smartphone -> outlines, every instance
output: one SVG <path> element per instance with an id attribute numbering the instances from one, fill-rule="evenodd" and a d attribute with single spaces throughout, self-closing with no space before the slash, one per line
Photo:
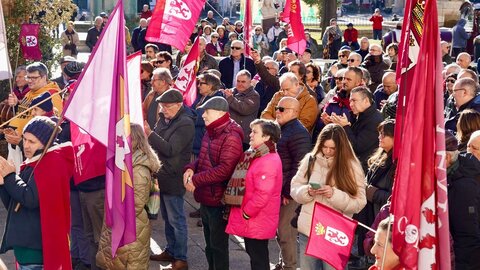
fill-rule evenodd
<path id="1" fill-rule="evenodd" d="M 309 183 L 313 190 L 314 188 L 315 190 L 321 188 L 321 185 L 318 183 Z"/>

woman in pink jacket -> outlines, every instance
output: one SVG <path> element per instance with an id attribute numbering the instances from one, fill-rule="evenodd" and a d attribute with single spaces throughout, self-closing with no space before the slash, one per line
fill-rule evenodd
<path id="1" fill-rule="evenodd" d="M 276 143 L 280 137 L 280 128 L 277 123 L 269 120 L 259 119 L 251 122 L 250 146 L 237 166 L 228 185 L 224 200 L 231 205 L 226 233 L 244 237 L 246 250 L 250 257 L 251 270 L 270 270 L 269 261 L 268 240 L 274 237 L 278 226 L 282 183 L 282 166 L 280 158 L 276 151 Z"/>

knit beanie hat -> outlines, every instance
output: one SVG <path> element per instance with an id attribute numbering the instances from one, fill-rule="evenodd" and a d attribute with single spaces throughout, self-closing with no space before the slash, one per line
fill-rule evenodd
<path id="1" fill-rule="evenodd" d="M 37 116 L 30 120 L 24 128 L 23 133 L 30 133 L 36 137 L 44 146 L 46 146 L 55 128 L 56 124 L 49 117 L 41 116 Z"/>
<path id="2" fill-rule="evenodd" d="M 63 69 L 63 72 L 69 77 L 72 79 L 78 79 L 78 78 L 83 70 L 84 64 L 76 61 L 71 61 L 73 62 L 69 62 Z"/>
<path id="3" fill-rule="evenodd" d="M 44 93 L 38 96 L 31 101 L 30 107 L 37 106 L 35 105 L 39 104 L 38 107 L 45 111 L 47 113 L 52 111 L 53 109 L 53 104 L 51 98 L 50 99 L 51 96 L 49 92 L 44 92 Z M 43 101 L 45 100 L 47 100 L 46 101 L 40 104 L 39 103 Z"/>

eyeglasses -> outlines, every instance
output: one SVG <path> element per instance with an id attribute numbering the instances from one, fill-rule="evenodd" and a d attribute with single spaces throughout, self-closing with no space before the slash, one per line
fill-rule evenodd
<path id="1" fill-rule="evenodd" d="M 156 81 L 162 81 L 162 79 L 154 78 L 152 78 L 151 81 L 153 83 Z"/>
<path id="2" fill-rule="evenodd" d="M 349 56 L 345 55 L 339 55 L 340 58 L 347 58 Z"/>
<path id="3" fill-rule="evenodd" d="M 158 64 L 162 64 L 167 60 L 158 60 L 154 63 Z"/>
<path id="4" fill-rule="evenodd" d="M 261 32 L 261 30 L 255 30 L 255 32 Z"/>
<path id="5" fill-rule="evenodd" d="M 206 85 L 208 83 L 200 81 L 199 80 L 198 85 L 202 85 L 205 84 Z"/>
<path id="6" fill-rule="evenodd" d="M 355 62 L 357 60 L 353 59 L 348 59 L 347 61 L 351 63 Z"/>
<path id="7" fill-rule="evenodd" d="M 232 45 L 231 49 L 234 50 L 241 50 L 244 48 L 238 47 L 233 47 Z"/>
<path id="8" fill-rule="evenodd" d="M 332 78 L 336 81 L 342 81 L 343 79 L 343 77 L 334 77 Z"/>
<path id="9" fill-rule="evenodd" d="M 292 109 L 294 108 L 289 108 L 278 106 L 276 106 L 275 109 L 275 111 L 278 111 L 282 113 L 286 110 L 288 109 Z"/>
<path id="10" fill-rule="evenodd" d="M 212 36 L 212 38 L 220 38 L 217 36 Z"/>
<path id="11" fill-rule="evenodd" d="M 453 89 L 454 92 L 465 90 L 466 92 L 466 89 L 464 88 L 456 88 L 458 89 Z"/>
<path id="12" fill-rule="evenodd" d="M 26 76 L 23 78 L 27 81 L 35 81 L 42 77 L 43 76 Z"/>
<path id="13" fill-rule="evenodd" d="M 447 79 L 446 82 L 449 83 L 454 83 L 457 81 L 454 79 Z"/>

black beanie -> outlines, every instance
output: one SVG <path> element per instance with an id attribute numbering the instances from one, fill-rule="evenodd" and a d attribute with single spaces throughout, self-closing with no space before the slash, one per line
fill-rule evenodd
<path id="1" fill-rule="evenodd" d="M 30 133 L 36 137 L 44 146 L 46 146 L 55 128 L 56 123 L 52 121 L 49 117 L 41 116 L 36 116 L 28 122 L 26 126 L 24 128 L 23 133 Z"/>
<path id="2" fill-rule="evenodd" d="M 32 107 L 47 99 L 48 99 L 48 100 L 44 102 L 37 106 L 46 112 L 50 112 L 53 110 L 53 106 L 52 99 L 49 99 L 51 97 L 50 93 L 48 92 L 44 92 L 44 93 L 38 96 L 31 101 L 30 107 Z"/>

